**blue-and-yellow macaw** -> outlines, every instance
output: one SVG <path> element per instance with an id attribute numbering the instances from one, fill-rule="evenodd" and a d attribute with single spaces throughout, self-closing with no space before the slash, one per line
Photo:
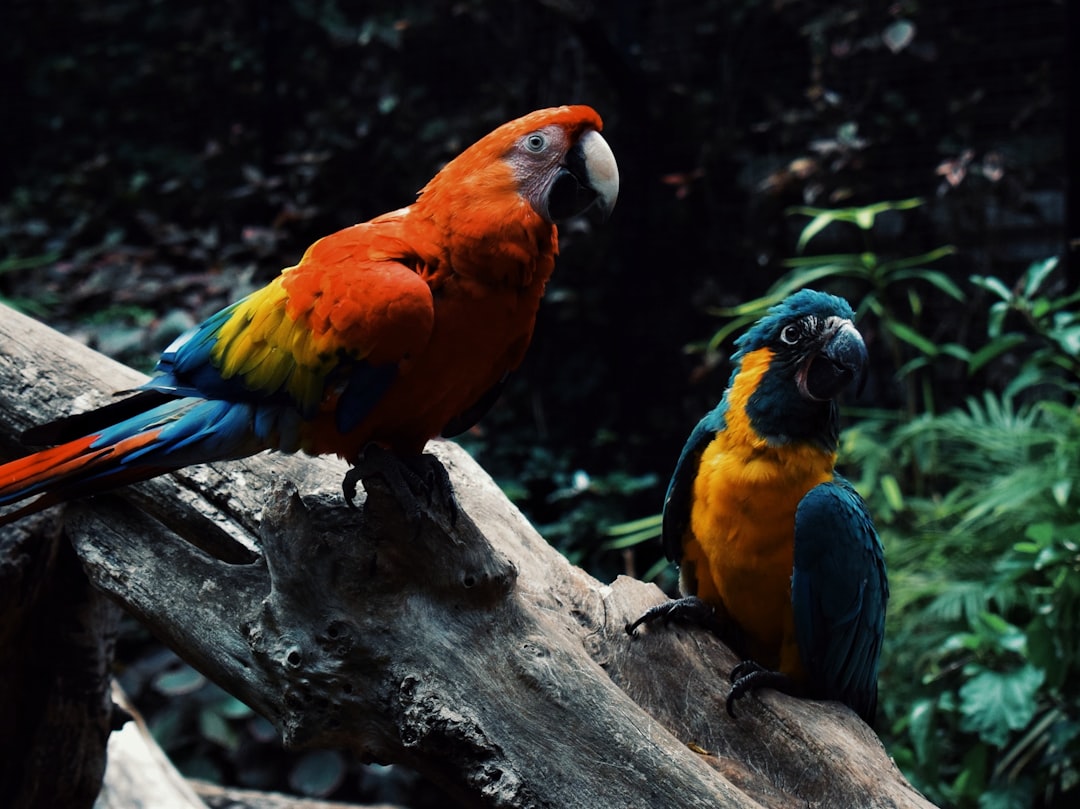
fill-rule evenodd
<path id="1" fill-rule="evenodd" d="M 736 366 L 722 400 L 694 429 L 680 456 L 666 495 L 662 535 L 667 556 L 680 564 L 680 589 L 685 597 L 657 606 L 626 628 L 632 634 L 638 625 L 660 618 L 690 618 L 713 627 L 743 660 L 733 671 L 728 710 L 749 691 L 766 686 L 798 695 L 844 702 L 871 724 L 876 710 L 878 665 L 883 636 L 888 588 L 882 545 L 864 502 L 851 485 L 834 471 L 838 440 L 837 395 L 861 378 L 867 361 L 866 349 L 846 300 L 816 291 L 801 290 L 777 305 L 737 341 Z"/>

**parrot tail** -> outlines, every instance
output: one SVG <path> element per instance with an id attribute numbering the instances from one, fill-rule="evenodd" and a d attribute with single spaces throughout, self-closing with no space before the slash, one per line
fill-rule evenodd
<path id="1" fill-rule="evenodd" d="M 0 526 L 53 504 L 150 478 L 192 464 L 247 456 L 266 447 L 253 432 L 256 409 L 255 405 L 189 398 L 171 400 L 86 436 L 74 439 L 0 466 L 0 508 L 35 495 L 43 496 L 17 510 L 0 516 Z M 36 429 L 30 433 L 35 437 L 49 433 Z"/>

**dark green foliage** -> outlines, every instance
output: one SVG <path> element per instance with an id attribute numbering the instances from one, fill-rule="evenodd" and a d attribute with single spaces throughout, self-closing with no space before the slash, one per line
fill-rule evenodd
<path id="1" fill-rule="evenodd" d="M 869 495 L 887 548 L 893 593 L 882 684 L 890 753 L 932 799 L 951 806 L 1054 806 L 1073 801 L 1080 782 L 1080 649 L 1077 638 L 1080 615 L 1080 421 L 1075 393 L 1080 349 L 1071 338 L 1072 315 L 1055 317 L 1045 296 L 1056 282 L 1048 270 L 1054 262 L 1037 262 L 1007 298 L 1010 311 L 1047 315 L 1022 320 L 1023 351 L 1012 338 L 1006 351 L 970 353 L 976 360 L 1014 365 L 1015 384 L 1001 394 L 988 390 L 957 409 L 921 415 L 898 428 L 892 420 L 866 418 L 848 432 L 846 450 L 864 472 L 860 485 Z M 1003 339 L 1005 315 L 994 302 L 987 347 Z M 998 279 L 977 278 L 979 286 L 1001 289 Z"/>
<path id="2" fill-rule="evenodd" d="M 764 296 L 807 283 L 846 295 L 859 310 L 873 362 L 868 395 L 845 420 L 844 446 L 888 539 L 894 594 L 882 696 L 893 754 L 932 796 L 949 803 L 1014 806 L 1047 805 L 1075 783 L 1075 555 L 1075 463 L 1076 331 L 1073 268 L 1029 265 L 1061 247 L 1064 6 L 1059 0 L 867 4 L 713 0 L 668 3 L 415 0 L 367 3 L 229 0 L 210 5 L 161 0 L 11 0 L 0 7 L 3 124 L 0 145 L 0 297 L 145 370 L 174 335 L 272 277 L 323 234 L 408 202 L 439 165 L 494 125 L 538 106 L 586 102 L 600 110 L 622 171 L 622 196 L 610 223 L 576 222 L 562 229 L 562 257 L 546 297 L 529 357 L 491 413 L 463 440 L 552 541 L 599 576 L 655 575 L 670 592 L 675 580 L 640 522 L 608 535 L 605 528 L 659 511 L 665 485 L 690 427 L 717 402 L 729 374 L 729 343 L 718 329 L 717 311 L 748 315 Z M 126 665 L 154 673 L 126 681 L 184 767 L 255 785 L 323 792 L 342 799 L 383 795 L 384 770 L 341 771 L 337 758 L 290 758 L 262 725 L 208 685 L 178 694 L 155 644 L 133 638 L 124 648 Z M 425 799 L 392 770 L 393 800 L 420 807 Z"/>

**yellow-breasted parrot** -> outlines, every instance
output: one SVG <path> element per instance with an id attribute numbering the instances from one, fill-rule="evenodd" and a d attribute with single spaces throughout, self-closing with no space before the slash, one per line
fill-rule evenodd
<path id="1" fill-rule="evenodd" d="M 883 639 L 888 587 L 883 547 L 865 503 L 849 482 L 835 472 L 838 438 L 837 396 L 863 376 L 868 355 L 849 304 L 839 297 L 804 289 L 777 304 L 736 342 L 735 368 L 721 402 L 698 423 L 684 447 L 667 490 L 661 533 L 667 555 L 680 564 L 680 590 L 684 597 L 658 605 L 626 628 L 632 635 L 638 625 L 659 619 L 685 618 L 711 626 L 744 661 L 733 669 L 728 711 L 748 691 L 765 686 L 811 698 L 843 701 L 871 724 L 876 710 L 879 657 Z"/>

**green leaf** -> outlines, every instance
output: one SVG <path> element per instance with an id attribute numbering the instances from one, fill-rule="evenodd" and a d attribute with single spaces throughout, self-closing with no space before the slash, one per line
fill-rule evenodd
<path id="1" fill-rule="evenodd" d="M 662 524 L 663 517 L 660 513 L 635 520 L 610 526 L 604 532 L 609 536 L 622 536 L 628 534 L 636 533 L 648 529 L 658 529 Z"/>
<path id="2" fill-rule="evenodd" d="M 632 547 L 659 538 L 661 532 L 656 526 L 632 533 L 616 537 L 600 544 L 599 548 L 604 551 L 621 550 Z"/>
<path id="3" fill-rule="evenodd" d="M 225 718 L 212 707 L 207 707 L 199 712 L 199 732 L 203 738 L 227 750 L 233 751 L 239 747 L 239 733 L 229 724 Z"/>
<path id="4" fill-rule="evenodd" d="M 207 681 L 203 675 L 189 666 L 182 665 L 177 668 L 158 675 L 153 679 L 153 687 L 162 694 L 174 697 L 189 694 L 203 687 Z"/>
<path id="5" fill-rule="evenodd" d="M 913 346 L 923 353 L 929 356 L 937 356 L 938 350 L 933 341 L 921 335 L 911 327 L 899 321 L 891 320 L 885 323 L 888 329 L 897 337 L 901 340 Z"/>
<path id="6" fill-rule="evenodd" d="M 730 336 L 734 333 L 741 331 L 744 326 L 757 320 L 759 318 L 755 315 L 736 318 L 723 326 L 716 331 L 708 343 L 708 350 L 713 351 L 717 350 L 725 341 Z"/>
<path id="7" fill-rule="evenodd" d="M 1026 526 L 1025 536 L 1040 546 L 1046 545 L 1053 541 L 1056 533 L 1054 523 L 1045 521 Z"/>
<path id="8" fill-rule="evenodd" d="M 988 767 L 987 762 L 987 746 L 980 744 L 970 746 L 970 748 L 963 756 L 960 772 L 952 786 L 952 790 L 956 793 L 956 797 L 964 797 L 976 799 L 985 791 L 985 787 Z M 958 804 L 965 804 L 965 801 L 957 801 Z"/>
<path id="9" fill-rule="evenodd" d="M 924 263 L 924 256 L 914 257 L 911 263 L 905 262 L 897 262 L 892 265 L 894 271 L 891 275 L 891 283 L 910 280 L 920 280 L 930 284 L 940 291 L 958 301 L 965 301 L 965 296 L 962 290 L 946 275 L 939 271 L 922 268 L 909 268 Z"/>
<path id="10" fill-rule="evenodd" d="M 1027 338 L 1023 335 L 1016 333 L 1008 333 L 995 339 L 973 353 L 968 360 L 968 372 L 974 374 L 992 360 L 1024 343 Z"/>
<path id="11" fill-rule="evenodd" d="M 867 231 L 872 229 L 877 211 L 867 208 L 863 208 L 855 213 L 855 223 L 862 229 Z"/>
<path id="12" fill-rule="evenodd" d="M 253 715 L 253 710 L 246 704 L 240 700 L 230 695 L 226 695 L 217 705 L 216 710 L 223 716 L 229 719 L 245 719 Z"/>
<path id="13" fill-rule="evenodd" d="M 1035 797 L 1034 782 L 1029 778 L 1022 778 L 1015 781 L 1011 781 L 1003 785 L 995 785 L 978 797 L 978 809 L 1028 809 L 1036 804 Z"/>
<path id="14" fill-rule="evenodd" d="M 916 31 L 915 25 L 910 21 L 900 18 L 889 25 L 882 34 L 882 40 L 888 49 L 894 54 L 904 50 L 913 41 Z"/>
<path id="15" fill-rule="evenodd" d="M 956 343 L 948 343 L 938 347 L 941 354 L 955 358 L 965 363 L 970 364 L 973 354 L 965 347 Z"/>
<path id="16" fill-rule="evenodd" d="M 1058 267 L 1058 258 L 1055 256 L 1033 263 L 1026 272 L 1025 277 L 1024 295 L 1029 298 L 1037 292 L 1049 276 Z"/>
<path id="17" fill-rule="evenodd" d="M 1067 506 L 1069 498 L 1071 493 L 1073 480 L 1068 479 L 1057 480 L 1052 486 L 1051 489 L 1055 502 L 1063 508 Z"/>
<path id="18" fill-rule="evenodd" d="M 1029 624 L 1026 630 L 1027 634 L 1028 657 L 1032 664 L 1046 671 L 1047 677 L 1047 685 L 1051 688 L 1060 688 L 1062 683 L 1066 680 L 1070 667 L 1069 655 L 1065 653 L 1060 635 L 1060 628 L 1054 626 L 1047 620 L 1041 616 Z"/>
<path id="19" fill-rule="evenodd" d="M 1007 743 L 1010 731 L 1022 730 L 1032 719 L 1037 707 L 1035 697 L 1045 678 L 1044 672 L 1029 664 L 1011 672 L 1003 673 L 986 670 L 975 676 L 960 688 L 961 729 L 967 732 L 974 732 L 988 744 L 1001 749 Z"/>
<path id="20" fill-rule="evenodd" d="M 987 332 L 990 337 L 996 339 L 1004 335 L 1005 322 L 1010 310 L 1008 303 L 1003 301 L 999 301 L 991 306 L 988 311 L 988 317 Z"/>
<path id="21" fill-rule="evenodd" d="M 926 698 L 915 701 L 908 714 L 909 724 L 909 734 L 916 757 L 920 764 L 932 763 L 930 758 L 933 754 L 935 705 L 933 699 Z"/>
<path id="22" fill-rule="evenodd" d="M 797 252 L 802 252 L 809 241 L 826 227 L 838 219 L 835 214 L 831 212 L 823 212 L 814 217 L 803 230 L 798 240 L 796 247 Z"/>
<path id="23" fill-rule="evenodd" d="M 60 257 L 60 252 L 51 252 L 39 256 L 23 257 L 10 257 L 0 260 L 0 274 L 11 272 L 18 272 L 23 270 L 27 270 L 55 263 Z"/>
<path id="24" fill-rule="evenodd" d="M 174 750 L 184 742 L 189 734 L 185 722 L 185 714 L 181 701 L 174 701 L 147 718 L 148 724 L 152 736 L 159 746 L 167 752 Z"/>
<path id="25" fill-rule="evenodd" d="M 904 505 L 904 499 L 902 491 L 895 477 L 890 474 L 885 474 L 880 480 L 880 486 L 887 503 L 895 511 L 899 511 L 903 509 Z"/>
<path id="26" fill-rule="evenodd" d="M 973 284 L 984 289 L 996 295 L 1006 302 L 1011 300 L 1012 296 L 1011 292 L 1000 279 L 990 276 L 973 275 L 969 278 Z"/>
<path id="27" fill-rule="evenodd" d="M 641 577 L 643 581 L 652 582 L 666 569 L 673 566 L 673 563 L 665 558 L 661 558 L 654 563 Z"/>
<path id="28" fill-rule="evenodd" d="M 984 612 L 980 616 L 980 621 L 984 628 L 988 630 L 999 647 L 1013 653 L 1022 654 L 1025 650 L 1026 637 L 1020 629 L 996 613 Z"/>
<path id="29" fill-rule="evenodd" d="M 316 751 L 304 754 L 289 774 L 288 783 L 296 792 L 311 797 L 326 797 L 336 790 L 344 779 L 346 771 L 345 761 L 341 754 L 335 751 Z"/>
<path id="30" fill-rule="evenodd" d="M 841 253 L 839 254 L 823 254 L 817 255 L 785 258 L 782 262 L 783 266 L 794 268 L 810 266 L 815 267 L 819 265 L 840 265 L 863 266 L 859 254 L 849 253 Z"/>

